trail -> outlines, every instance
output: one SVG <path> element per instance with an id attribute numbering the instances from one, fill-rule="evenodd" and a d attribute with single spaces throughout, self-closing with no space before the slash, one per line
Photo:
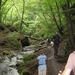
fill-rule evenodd
<path id="1" fill-rule="evenodd" d="M 47 64 L 47 74 L 45 75 L 58 75 L 58 74 L 61 69 L 62 72 L 64 68 L 66 63 L 58 63 L 56 58 L 54 58 L 54 48 L 50 46 L 49 45 L 48 48 L 46 43 L 41 46 L 46 47 L 42 49 L 41 48 L 42 52 L 43 50 L 48 59 Z M 64 55 L 63 46 L 64 48 L 64 42 L 63 42 L 61 43 L 60 43 L 58 51 L 58 54 L 63 55 Z M 38 75 L 38 71 L 36 70 L 34 75 Z"/>
<path id="2" fill-rule="evenodd" d="M 53 47 L 49 46 L 48 48 L 44 48 L 46 49 L 44 50 L 46 55 L 47 55 L 48 59 L 47 64 L 47 75 L 58 75 L 58 73 L 61 69 L 63 71 L 65 64 L 66 63 L 58 63 L 56 58 L 54 58 L 54 51 Z"/>

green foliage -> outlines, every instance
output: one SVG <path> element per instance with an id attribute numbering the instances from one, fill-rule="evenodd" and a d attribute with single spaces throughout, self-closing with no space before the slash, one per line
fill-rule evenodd
<path id="1" fill-rule="evenodd" d="M 9 47 L 13 47 L 12 46 L 17 48 L 21 48 L 21 46 L 18 40 L 19 36 L 18 38 L 19 33 L 15 32 L 12 32 L 10 33 L 6 36 L 7 38 L 10 42 L 7 46 Z"/>
<path id="2" fill-rule="evenodd" d="M 11 59 L 14 55 L 11 51 L 7 50 L 4 50 L 3 53 L 3 55 L 9 55 L 9 57 L 7 58 Z"/>
<path id="3" fill-rule="evenodd" d="M 36 64 L 33 65 L 31 64 L 35 62 L 34 55 L 35 54 L 26 54 L 28 55 L 23 55 L 24 60 L 23 58 L 24 62 L 25 63 L 18 63 L 19 65 L 18 69 L 20 74 L 22 74 L 20 75 L 26 74 L 26 75 L 30 73 L 28 72 L 30 71 L 26 70 L 26 66 L 27 68 L 29 66 L 30 69 L 37 66 L 36 65 Z"/>
<path id="4" fill-rule="evenodd" d="M 30 72 L 29 71 L 24 69 L 21 73 L 20 75 L 30 75 Z"/>
<path id="5" fill-rule="evenodd" d="M 50 29 L 49 30 L 48 27 L 47 28 L 46 30 L 45 28 L 46 26 L 50 26 L 52 25 L 48 25 L 46 24 L 47 22 L 52 23 L 49 21 L 50 19 L 49 14 L 50 16 L 50 11 L 48 5 L 47 6 L 47 1 L 45 1 L 45 0 L 41 2 L 40 0 L 36 2 L 37 1 L 31 0 L 32 1 L 27 0 L 25 5 L 25 9 L 24 20 L 23 19 L 24 22 L 22 26 L 23 26 L 23 28 L 22 32 L 26 34 L 28 34 L 31 30 L 34 31 L 34 36 L 36 36 L 40 37 L 41 33 L 42 32 L 45 30 L 46 32 L 46 33 L 44 32 L 45 34 L 49 35 L 47 34 L 48 33 L 47 30 L 48 29 L 49 31 Z M 22 4 L 23 4 L 22 0 L 20 0 L 18 3 L 17 0 L 13 1 L 15 2 L 8 0 L 10 1 L 6 1 L 8 2 L 4 5 L 3 9 L 7 9 L 3 12 L 8 14 L 4 15 L 3 13 L 4 17 L 3 15 L 4 21 L 6 24 L 11 24 L 12 26 L 12 24 L 16 26 L 17 29 L 19 29 L 19 25 L 21 18 L 22 8 Z M 38 32 L 39 27 L 38 29 L 38 24 L 39 22 L 41 29 L 40 27 L 40 32 Z M 49 20 L 46 22 L 47 18 Z M 42 5 L 40 8 L 41 3 Z M 9 5 L 8 7 L 6 6 Z M 44 16 L 45 14 L 45 18 Z"/>
<path id="6" fill-rule="evenodd" d="M 11 53 L 7 50 L 5 50 L 2 52 L 6 55 L 9 55 Z"/>
<path id="7" fill-rule="evenodd" d="M 0 32 L 0 36 L 3 36 L 3 34 L 4 33 Z"/>
<path id="8" fill-rule="evenodd" d="M 18 66 L 17 65 L 18 69 L 18 71 L 20 75 L 22 71 L 25 70 L 25 63 L 21 62 L 17 62 L 16 66 L 17 64 Z"/>
<path id="9" fill-rule="evenodd" d="M 36 0 L 38 1 L 34 0 L 29 1 L 31 0 L 25 0 L 24 8 L 24 12 L 22 24 L 22 33 L 26 35 L 27 35 L 32 31 L 33 31 L 33 35 L 32 36 L 40 38 L 41 34 L 44 33 L 44 39 L 45 39 L 49 37 L 53 37 L 53 35 L 54 35 L 56 31 L 58 31 L 57 25 L 58 24 L 59 27 L 62 27 L 60 26 L 64 27 L 64 31 L 66 26 L 66 21 L 65 16 L 63 12 L 62 7 L 67 1 L 65 0 L 61 1 L 63 0 L 44 0 L 40 1 L 42 0 Z M 18 31 L 19 32 L 20 32 L 19 29 L 20 29 L 20 25 L 22 17 L 23 7 L 23 0 L 19 0 L 19 2 L 16 0 L 15 1 L 11 0 L 7 0 L 6 2 L 1 8 L 0 12 L 2 16 L 1 15 L 2 19 L 2 22 L 6 24 L 14 25 Z M 73 0 L 71 0 L 71 4 L 70 2 L 71 5 L 74 4 L 75 1 Z M 65 32 L 64 32 L 66 36 L 67 32 L 67 27 Z M 55 16 L 56 22 L 53 20 Z M 52 7 L 52 11 L 51 12 L 50 6 Z M 59 19 L 59 18 L 61 19 L 61 24 Z M 56 1 L 58 6 L 57 8 L 56 3 Z M 2 2 L 3 5 L 4 1 L 4 0 Z M 54 14 L 54 16 L 53 18 L 53 15 L 51 14 Z M 58 10 L 59 7 L 59 12 Z M 57 23 L 57 24 L 55 23 L 58 22 Z M 74 20 L 74 17 L 73 18 Z M 14 37 L 13 38 L 14 40 Z"/>
<path id="10" fill-rule="evenodd" d="M 6 36 L 10 39 L 13 40 L 18 38 L 19 33 L 15 32 L 11 32 Z"/>
<path id="11" fill-rule="evenodd" d="M 34 60 L 34 54 L 27 54 L 29 55 L 24 55 L 24 63 L 26 64 L 30 63 L 30 60 L 31 62 L 33 58 Z"/>

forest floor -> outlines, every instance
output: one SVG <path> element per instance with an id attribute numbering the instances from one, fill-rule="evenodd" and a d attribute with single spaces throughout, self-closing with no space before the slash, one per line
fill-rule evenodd
<path id="1" fill-rule="evenodd" d="M 59 63 L 56 61 L 60 58 L 54 58 L 54 48 L 50 46 L 46 47 L 44 46 L 46 46 L 46 42 L 45 44 L 42 44 L 42 45 L 44 48 L 40 50 L 43 50 L 45 54 L 49 60 L 47 62 L 47 75 L 58 75 L 58 73 L 61 69 L 63 72 L 64 67 L 66 63 Z M 64 46 L 64 42 L 61 42 L 59 48 L 59 53 L 58 54 L 63 56 L 64 54 L 63 48 Z M 34 71 L 30 70 L 32 73 L 32 75 L 37 75 L 38 75 L 37 71 L 37 67 L 36 70 L 34 67 Z M 8 48 L 0 47 L 0 51 L 2 54 L 3 50 L 10 50 L 10 48 Z M 3 40 L 1 39 L 0 39 L 1 41 Z M 4 39 L 4 38 L 3 37 L 3 39 Z M 39 43 L 40 43 L 40 42 L 39 41 Z M 16 51 L 16 50 L 15 49 L 15 51 Z M 29 66 L 28 65 L 28 67 L 29 67 Z M 33 74 L 33 73 L 34 73 L 35 74 Z"/>
<path id="2" fill-rule="evenodd" d="M 58 75 L 58 73 L 61 69 L 62 72 L 64 68 L 66 63 L 60 63 L 56 61 L 60 58 L 55 58 L 54 55 L 54 48 L 50 46 L 49 46 L 47 47 L 43 49 L 42 49 L 49 60 L 47 62 L 47 75 Z M 61 56 L 64 56 L 63 45 L 64 47 L 64 42 L 61 42 L 59 48 L 59 52 L 57 53 Z M 32 75 L 39 75 L 36 73 L 34 74 Z M 45 45 L 45 44 L 44 43 L 44 45 Z M 37 72 L 37 71 L 36 70 L 36 72 Z"/>
<path id="3" fill-rule="evenodd" d="M 59 71 L 62 70 L 62 72 L 66 63 L 59 63 L 57 61 L 59 58 L 56 59 L 56 58 L 54 58 L 54 48 L 50 46 L 47 47 L 44 47 L 43 49 L 40 50 L 43 50 L 45 54 L 49 60 L 47 61 L 47 75 L 57 75 Z M 15 45 L 16 42 L 7 40 L 7 38 L 4 37 L 9 34 L 11 29 L 14 29 L 12 27 L 7 31 L 7 30 L 0 30 L 1 33 L 2 34 L 2 36 L 0 36 L 0 53 L 3 53 L 4 50 L 6 50 L 6 51 L 9 50 L 10 51 L 10 50 L 16 51 L 16 48 L 14 46 L 12 46 L 13 43 Z M 59 55 L 62 55 L 63 56 L 64 54 L 63 48 L 65 44 L 64 44 L 64 41 L 63 41 L 60 43 L 60 46 L 59 46 Z M 36 69 L 34 68 L 34 71 L 31 70 L 32 73 L 32 75 L 39 75 L 37 74 L 37 68 Z M 45 44 L 42 44 L 42 46 L 46 46 L 46 43 Z M 27 66 L 28 68 L 29 66 Z M 32 66 L 32 63 L 31 63 Z M 3 26 L 3 25 L 2 25 Z M 40 42 L 39 42 L 40 43 Z M 11 45 L 10 45 L 11 44 Z M 39 44 L 38 44 L 39 45 Z M 7 47 L 8 46 L 8 47 Z M 10 46 L 11 46 L 11 47 Z M 33 74 L 34 73 L 34 74 Z"/>

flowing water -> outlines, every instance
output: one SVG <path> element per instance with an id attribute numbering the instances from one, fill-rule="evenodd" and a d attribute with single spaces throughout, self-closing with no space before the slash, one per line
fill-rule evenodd
<path id="1" fill-rule="evenodd" d="M 9 56 L 6 56 L 0 57 L 0 75 L 19 75 L 18 71 L 16 67 L 17 62 L 23 62 L 23 56 L 21 55 L 22 53 L 25 54 L 29 54 L 34 52 L 35 50 L 34 46 L 28 46 L 24 48 L 22 52 L 19 53 L 14 55 L 15 56 L 11 58 L 11 60 L 7 57 Z"/>

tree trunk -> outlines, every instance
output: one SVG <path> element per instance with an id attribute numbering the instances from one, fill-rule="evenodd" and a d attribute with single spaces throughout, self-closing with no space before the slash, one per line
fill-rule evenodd
<path id="1" fill-rule="evenodd" d="M 67 5 L 66 3 L 63 7 L 63 11 L 64 10 L 68 12 L 65 12 L 65 15 L 67 23 L 67 27 L 69 40 L 71 46 L 73 49 L 75 44 L 74 41 L 74 37 L 72 24 L 70 12 L 68 11 L 70 7 L 70 5 L 69 0 L 67 0 Z"/>
<path id="2" fill-rule="evenodd" d="M 22 16 L 20 24 L 20 33 L 22 33 L 22 28 L 23 30 L 22 25 L 23 21 L 24 9 L 25 1 L 23 0 L 23 7 Z"/>
<path id="3" fill-rule="evenodd" d="M 3 3 L 2 0 L 0 0 L 0 24 L 2 21 L 2 6 L 6 4 L 5 3 L 7 2 L 7 0 L 3 0 L 5 1 Z"/>
<path id="4" fill-rule="evenodd" d="M 0 0 L 0 24 L 1 22 L 1 15 L 2 17 L 1 12 L 2 0 Z"/>

